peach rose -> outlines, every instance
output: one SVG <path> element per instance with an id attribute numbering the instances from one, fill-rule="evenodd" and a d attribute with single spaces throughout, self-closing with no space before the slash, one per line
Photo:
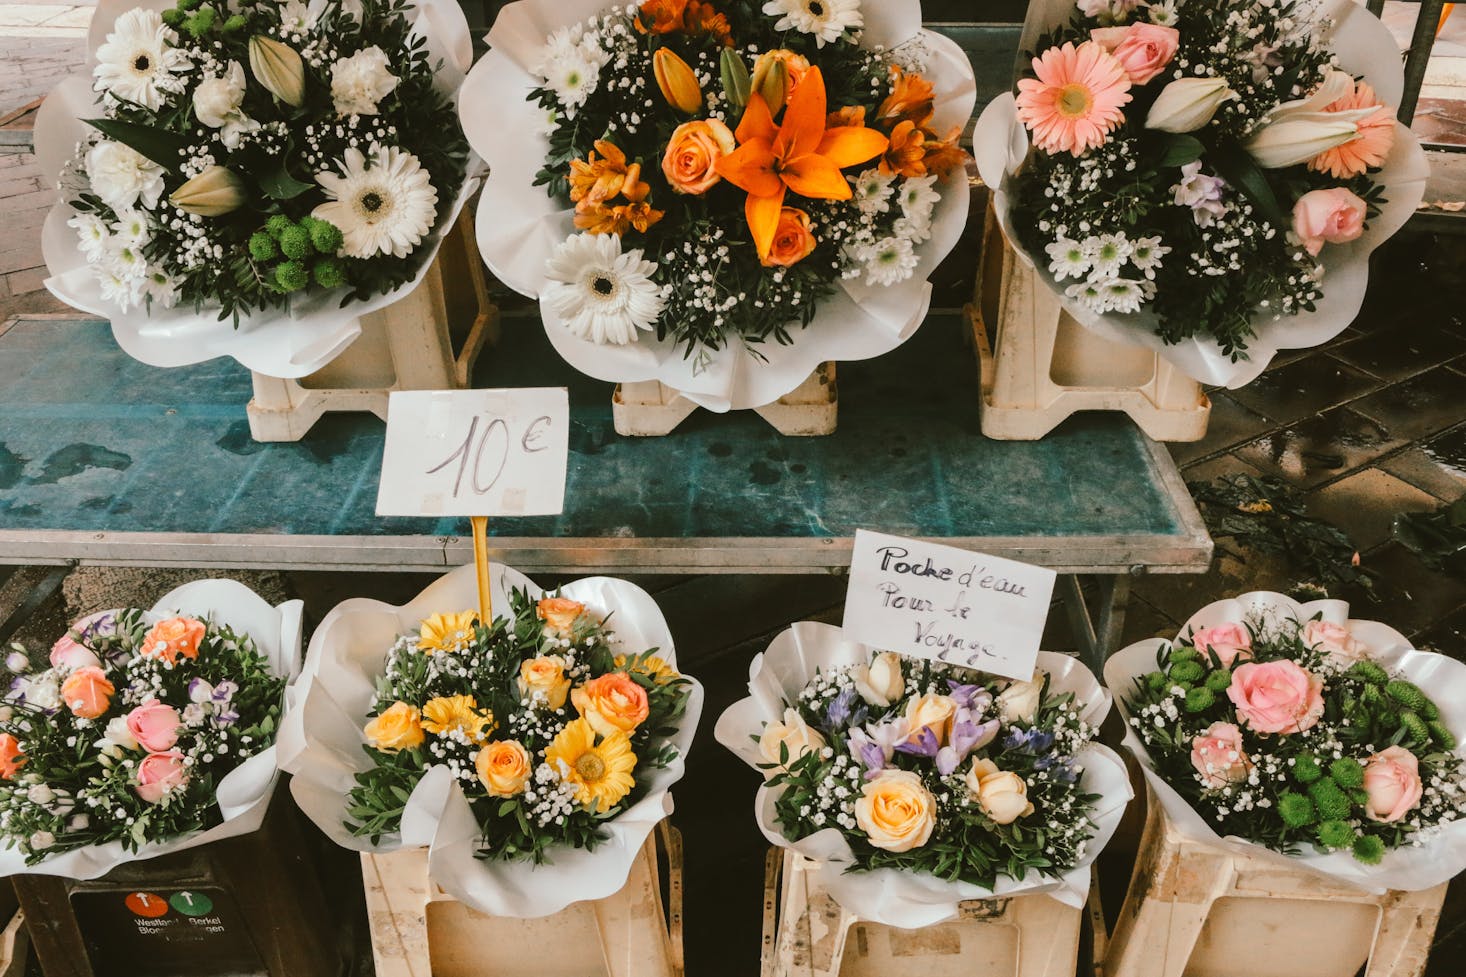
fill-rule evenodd
<path id="1" fill-rule="evenodd" d="M 735 151 L 736 143 L 734 135 L 723 122 L 715 119 L 691 121 L 680 125 L 673 133 L 662 161 L 662 171 L 675 192 L 701 196 L 722 180 L 715 168 L 717 161 Z"/>
<path id="2" fill-rule="evenodd" d="M 545 633 L 563 636 L 569 635 L 575 623 L 585 611 L 585 604 L 564 597 L 552 597 L 539 600 L 537 604 L 537 616 L 545 622 Z"/>
<path id="3" fill-rule="evenodd" d="M 773 49 L 762 54 L 756 59 L 751 77 L 751 91 L 763 95 L 771 111 L 776 115 L 792 96 L 794 91 L 811 69 L 810 63 L 805 57 L 787 49 Z M 783 100 L 771 96 L 772 90 L 765 90 L 771 83 L 770 74 L 776 64 L 781 64 L 784 70 L 783 89 Z"/>
<path id="4" fill-rule="evenodd" d="M 182 753 L 176 750 L 149 753 L 138 765 L 135 789 L 142 801 L 153 804 L 160 803 L 170 792 L 182 787 L 188 781 Z"/>
<path id="5" fill-rule="evenodd" d="M 781 211 L 774 238 L 768 257 L 762 260 L 765 266 L 789 267 L 801 261 L 813 252 L 817 244 L 808 213 L 795 208 L 784 207 Z"/>
<path id="6" fill-rule="evenodd" d="M 513 740 L 487 742 L 478 752 L 475 758 L 475 766 L 479 779 L 491 797 L 509 797 L 517 795 L 524 790 L 532 771 L 530 755 L 523 745 Z"/>
<path id="7" fill-rule="evenodd" d="M 1365 765 L 1363 788 L 1367 794 L 1366 813 L 1371 820 L 1387 823 L 1397 822 L 1419 804 L 1423 791 L 1416 756 L 1400 746 L 1391 746 L 1371 757 Z"/>
<path id="8" fill-rule="evenodd" d="M 100 660 L 92 651 L 72 638 L 69 632 L 54 643 L 48 660 L 53 668 L 68 668 L 72 669 L 101 666 Z"/>
<path id="9" fill-rule="evenodd" d="M 1339 187 L 1311 191 L 1301 196 L 1293 208 L 1293 231 L 1310 255 L 1318 256 L 1325 243 L 1339 244 L 1354 241 L 1362 235 L 1367 206 L 1364 200 L 1348 189 Z"/>
<path id="10" fill-rule="evenodd" d="M 1132 85 L 1143 85 L 1158 77 L 1174 57 L 1179 47 L 1179 31 L 1173 28 L 1138 21 L 1126 26 L 1095 29 L 1091 31 L 1091 39 L 1109 51 L 1122 64 Z"/>
<path id="11" fill-rule="evenodd" d="M 1191 762 L 1202 782 L 1208 789 L 1219 789 L 1226 786 L 1246 781 L 1252 766 L 1243 746 L 1240 729 L 1234 724 L 1223 722 L 1215 722 L 1199 736 L 1193 738 L 1191 756 Z"/>
<path id="12" fill-rule="evenodd" d="M 936 801 L 915 772 L 887 768 L 863 785 L 861 797 L 856 801 L 854 814 L 857 824 L 874 847 L 893 852 L 904 852 L 927 844 L 935 824 Z"/>
<path id="13" fill-rule="evenodd" d="M 181 720 L 176 710 L 152 698 L 127 713 L 126 722 L 128 730 L 143 749 L 153 753 L 160 753 L 171 749 L 177 741 Z"/>
<path id="14" fill-rule="evenodd" d="M 21 748 L 18 740 L 11 733 L 0 733 L 0 779 L 10 780 L 26 762 L 26 757 Z"/>
<path id="15" fill-rule="evenodd" d="M 1197 630 L 1191 636 L 1195 648 L 1205 656 L 1213 651 L 1223 667 L 1231 667 L 1237 660 L 1246 661 L 1252 659 L 1250 631 L 1241 623 L 1227 623 L 1213 627 Z"/>
<path id="16" fill-rule="evenodd" d="M 1291 661 L 1280 660 L 1264 663 L 1247 662 L 1234 670 L 1227 694 L 1235 707 L 1240 721 L 1256 732 L 1266 734 L 1297 734 L 1312 727 L 1323 713 L 1322 680 Z"/>
<path id="17" fill-rule="evenodd" d="M 1343 668 L 1368 658 L 1367 647 L 1355 638 L 1346 626 L 1314 619 L 1306 624 L 1302 633 L 1302 641 L 1309 647 L 1323 650 L 1327 653 L 1331 662 Z"/>
<path id="18" fill-rule="evenodd" d="M 204 623 L 193 618 L 175 617 L 160 622 L 152 627 L 144 637 L 140 652 L 143 657 L 163 659 L 172 665 L 181 657 L 192 660 L 197 658 L 200 645 L 206 631 Z"/>
<path id="19" fill-rule="evenodd" d="M 425 736 L 421 723 L 421 715 L 419 710 L 405 702 L 397 701 L 385 711 L 366 724 L 364 734 L 371 747 L 384 752 L 394 752 L 419 746 L 423 743 Z"/>
<path id="20" fill-rule="evenodd" d="M 63 701 L 73 714 L 81 718 L 94 719 L 104 714 L 109 706 L 116 687 L 107 678 L 101 667 L 89 665 L 77 668 L 69 674 L 62 684 L 61 691 Z"/>
<path id="21" fill-rule="evenodd" d="M 956 709 L 956 702 L 949 696 L 937 694 L 927 694 L 909 702 L 906 712 L 910 741 L 915 742 L 923 728 L 930 729 L 936 739 L 938 745 L 945 745 Z"/>
<path id="22" fill-rule="evenodd" d="M 1027 798 L 1027 783 L 1014 772 L 1001 771 L 992 760 L 975 760 L 964 780 L 973 799 L 977 801 L 991 820 L 1000 825 L 1005 825 L 1034 812 L 1034 806 Z"/>
<path id="23" fill-rule="evenodd" d="M 611 672 L 590 681 L 571 692 L 572 702 L 580 713 L 601 736 L 610 736 L 620 732 L 630 735 L 649 715 L 649 705 L 646 691 L 627 674 L 619 672 Z"/>
<path id="24" fill-rule="evenodd" d="M 552 710 L 559 710 L 564 704 L 569 693 L 571 683 L 564 673 L 566 659 L 557 655 L 548 655 L 526 660 L 521 664 L 518 687 L 521 696 L 528 699 L 538 692 L 544 695 L 547 706 Z"/>

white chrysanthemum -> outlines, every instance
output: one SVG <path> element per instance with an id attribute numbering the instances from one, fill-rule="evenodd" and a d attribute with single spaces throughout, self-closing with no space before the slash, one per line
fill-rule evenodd
<path id="1" fill-rule="evenodd" d="M 1132 248 L 1129 260 L 1137 269 L 1145 273 L 1148 279 L 1153 279 L 1155 270 L 1161 268 L 1163 256 L 1170 253 L 1172 249 L 1161 244 L 1162 239 L 1158 236 L 1137 238 L 1132 244 Z"/>
<path id="2" fill-rule="evenodd" d="M 260 124 L 244 113 L 242 106 L 246 91 L 246 78 L 242 65 L 236 61 L 230 61 L 223 76 L 205 75 L 194 90 L 192 101 L 195 114 L 200 123 L 211 128 L 220 129 L 220 140 L 227 149 L 237 148 L 241 135 L 260 129 Z"/>
<path id="3" fill-rule="evenodd" d="M 574 113 L 598 87 L 600 66 L 576 52 L 557 59 L 546 66 L 546 84 L 566 108 L 569 115 L 573 117 Z"/>
<path id="4" fill-rule="evenodd" d="M 1065 295 L 1094 312 L 1101 313 L 1107 311 L 1106 300 L 1100 284 L 1087 281 L 1073 284 L 1066 288 Z"/>
<path id="5" fill-rule="evenodd" d="M 312 216 L 332 223 L 342 231 L 344 242 L 341 253 L 347 257 L 364 258 L 386 253 L 398 258 L 408 257 L 435 223 L 438 195 L 416 157 L 397 148 L 372 145 L 370 159 L 355 147 L 348 148 L 338 165 L 341 172 L 324 171 L 315 177 L 331 199 L 313 209 Z"/>
<path id="6" fill-rule="evenodd" d="M 1174 0 L 1154 0 L 1148 5 L 1147 16 L 1150 22 L 1159 26 L 1175 27 L 1178 17 Z"/>
<path id="7" fill-rule="evenodd" d="M 900 205 L 906 218 L 918 224 L 929 224 L 936 204 L 940 199 L 940 193 L 933 188 L 938 179 L 934 174 L 919 178 L 908 178 L 903 182 L 899 196 Z"/>
<path id="8" fill-rule="evenodd" d="M 107 268 L 120 277 L 139 279 L 145 278 L 148 268 L 148 262 L 139 248 L 128 246 L 114 239 L 105 256 L 104 262 Z"/>
<path id="9" fill-rule="evenodd" d="M 156 112 L 163 106 L 167 95 L 181 92 L 186 85 L 180 74 L 191 66 L 186 53 L 172 46 L 177 38 L 176 33 L 164 25 L 158 11 L 135 8 L 116 19 L 113 30 L 96 52 L 98 63 L 94 70 L 94 90 L 110 94 L 118 99 L 138 104 Z"/>
<path id="10" fill-rule="evenodd" d="M 818 47 L 836 41 L 846 32 L 863 26 L 860 0 L 767 0 L 762 9 L 764 14 L 779 17 L 774 29 L 781 31 L 796 30 L 802 33 L 814 35 Z"/>
<path id="11" fill-rule="evenodd" d="M 116 242 L 123 246 L 140 249 L 147 244 L 151 237 L 149 222 L 145 215 L 136 211 L 124 211 L 118 214 L 111 227 L 111 233 Z"/>
<path id="12" fill-rule="evenodd" d="M 350 57 L 338 60 L 332 66 L 331 92 L 336 112 L 341 116 L 378 114 L 378 103 L 397 87 L 399 80 L 388 68 L 389 59 L 379 46 L 373 45 L 357 52 Z"/>
<path id="13" fill-rule="evenodd" d="M 94 214 L 78 213 L 71 217 L 66 223 L 76 231 L 80 250 L 90 264 L 98 262 L 106 252 L 111 234 L 106 222 Z"/>
<path id="14" fill-rule="evenodd" d="M 102 299 L 117 305 L 119 311 L 126 312 L 141 301 L 141 284 L 138 278 L 120 275 L 100 264 L 96 270 Z"/>
<path id="15" fill-rule="evenodd" d="M 328 4 L 328 0 L 312 0 L 308 3 L 297 0 L 289 0 L 280 7 L 281 28 L 287 33 L 296 34 L 304 34 L 316 27 Z M 356 16 L 360 20 L 359 4 Z"/>
<path id="16" fill-rule="evenodd" d="M 1065 238 L 1061 238 L 1046 246 L 1046 251 L 1050 260 L 1048 268 L 1058 282 L 1069 278 L 1084 279 L 1090 270 L 1090 262 L 1081 243 Z"/>
<path id="17" fill-rule="evenodd" d="M 1131 313 L 1138 312 L 1146 297 L 1141 282 L 1128 279 L 1114 279 L 1100 284 L 1100 292 L 1104 296 L 1106 309 L 1122 313 Z"/>
<path id="18" fill-rule="evenodd" d="M 164 308 L 171 308 L 176 302 L 179 296 L 179 285 L 167 272 L 155 266 L 147 272 L 142 282 L 142 292 L 151 302 Z"/>
<path id="19" fill-rule="evenodd" d="M 895 236 L 882 239 L 871 246 L 865 254 L 865 274 L 867 283 L 874 286 L 889 286 L 897 284 L 911 277 L 918 263 L 918 259 L 912 241 Z"/>
<path id="20" fill-rule="evenodd" d="M 164 190 L 164 168 L 124 144 L 103 139 L 91 147 L 86 156 L 86 172 L 91 188 L 101 200 L 114 210 L 120 211 L 132 208 L 140 201 L 149 210 L 156 206 Z"/>
<path id="21" fill-rule="evenodd" d="M 653 279 L 657 266 L 644 258 L 640 248 L 622 253 L 620 236 L 583 234 L 570 237 L 558 247 L 547 263 L 545 272 L 549 282 L 540 299 L 563 320 L 570 331 L 581 338 L 603 345 L 626 345 L 636 340 L 638 330 L 651 330 L 664 305 L 659 287 Z"/>
<path id="22" fill-rule="evenodd" d="M 1091 262 L 1093 278 L 1111 278 L 1117 276 L 1120 269 L 1128 259 L 1131 253 L 1131 245 L 1122 234 L 1107 234 L 1086 238 L 1083 244 L 1086 256 Z"/>
<path id="23" fill-rule="evenodd" d="M 908 240 L 914 245 L 919 245 L 931 239 L 932 235 L 932 229 L 929 217 L 920 221 L 905 217 L 901 217 L 893 224 L 892 233 L 896 236 Z"/>
<path id="24" fill-rule="evenodd" d="M 896 178 L 895 174 L 884 174 L 877 168 L 871 168 L 859 174 L 854 183 L 854 198 L 863 213 L 883 213 L 889 209 L 889 201 L 894 192 L 892 186 Z"/>

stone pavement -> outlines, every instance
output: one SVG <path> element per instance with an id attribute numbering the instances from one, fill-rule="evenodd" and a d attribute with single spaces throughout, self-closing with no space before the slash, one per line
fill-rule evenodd
<path id="1" fill-rule="evenodd" d="M 0 119 L 43 96 L 62 78 L 79 68 L 85 60 L 85 39 L 94 3 L 79 4 L 71 0 L 28 0 L 24 2 L 0 1 Z"/>

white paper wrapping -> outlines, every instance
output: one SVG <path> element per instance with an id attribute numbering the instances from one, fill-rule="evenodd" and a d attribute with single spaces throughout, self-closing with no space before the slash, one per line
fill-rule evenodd
<path id="1" fill-rule="evenodd" d="M 1166 812 L 1184 835 L 1240 852 L 1315 871 L 1376 893 L 1389 889 L 1416 891 L 1438 886 L 1466 869 L 1466 818 L 1452 823 L 1419 847 L 1404 847 L 1388 851 L 1379 865 L 1362 864 L 1346 851 L 1289 856 L 1236 836 L 1222 836 L 1155 772 L 1147 750 L 1130 726 L 1124 699 L 1134 690 L 1134 680 L 1156 668 L 1156 650 L 1168 642 L 1150 638 L 1130 646 L 1110 657 L 1104 670 L 1106 684 L 1116 696 L 1127 727 L 1124 745 L 1139 759 L 1147 781 Z M 1324 621 L 1348 626 L 1354 638 L 1366 645 L 1370 658 L 1388 670 L 1400 672 L 1425 691 L 1440 708 L 1441 720 L 1461 742 L 1466 739 L 1466 665 L 1443 655 L 1415 650 L 1401 633 L 1376 621 L 1350 620 L 1346 601 L 1322 600 L 1301 604 L 1284 595 L 1270 592 L 1254 592 L 1212 603 L 1192 616 L 1178 634 L 1178 638 L 1195 630 L 1256 617 L 1305 622 L 1320 614 Z"/>
<path id="2" fill-rule="evenodd" d="M 479 183 L 472 174 L 443 212 L 437 228 L 417 249 L 423 261 L 415 278 L 388 293 L 340 308 L 346 289 L 293 298 L 288 309 L 262 309 L 241 317 L 238 330 L 231 319 L 219 320 L 217 308 L 197 312 L 184 300 L 171 309 L 139 307 L 123 313 L 101 295 L 100 287 L 79 248 L 75 232 L 65 225 L 73 212 L 64 199 L 54 205 L 42 229 L 42 250 L 50 275 L 44 284 L 56 297 L 76 309 L 111 320 L 116 342 L 132 357 L 155 367 L 176 367 L 228 355 L 250 369 L 272 377 L 299 378 L 315 372 L 345 350 L 361 333 L 360 317 L 382 309 L 408 294 L 422 279 L 441 242 Z M 161 10 L 175 5 L 167 0 L 100 0 L 92 20 L 87 69 L 62 81 L 41 105 L 35 125 L 36 158 L 44 174 L 57 175 L 84 138 L 94 131 L 82 119 L 102 117 L 99 95 L 91 90 L 96 47 L 104 41 L 118 15 L 137 7 Z M 443 59 L 434 86 L 448 96 L 456 93 L 472 60 L 471 38 L 465 16 L 455 0 L 414 0 L 409 12 L 416 32 L 426 37 L 430 56 Z M 469 159 L 470 175 L 478 163 Z"/>
<path id="3" fill-rule="evenodd" d="M 224 821 L 211 829 L 169 841 L 144 845 L 134 852 L 127 851 L 120 841 L 71 850 L 27 866 L 23 852 L 13 848 L 0 849 L 0 877 L 16 874 L 45 874 L 83 880 L 96 878 L 125 863 L 157 857 L 255 831 L 261 826 L 278 777 L 277 748 L 273 746 L 247 759 L 218 782 L 217 799 Z M 293 600 L 274 607 L 239 582 L 215 579 L 191 582 L 175 589 L 158 601 L 146 617 L 154 622 L 181 614 L 230 626 L 235 630 L 249 635 L 275 675 L 293 682 L 300 669 L 302 601 Z"/>
<path id="4" fill-rule="evenodd" d="M 298 806 L 336 843 L 357 851 L 386 852 L 428 846 L 430 878 L 455 898 L 487 915 L 536 918 L 554 913 L 573 902 L 608 897 L 623 887 L 634 859 L 654 827 L 673 810 L 670 786 L 682 777 L 703 703 L 703 687 L 692 679 L 689 703 L 673 743 L 679 756 L 666 768 L 651 773 L 644 798 L 604 826 L 610 837 L 594 851 L 557 846 L 548 863 L 485 861 L 474 857 L 481 831 L 467 801 L 445 766 L 432 766 L 411 794 L 399 833 L 382 837 L 377 845 L 346 828 L 347 800 L 357 774 L 372 767 L 362 732 L 390 649 L 400 635 L 416 631 L 423 617 L 477 607 L 476 569 L 470 564 L 446 574 L 402 608 L 367 599 L 349 599 L 331 610 L 312 637 L 298 696 L 278 738 L 282 767 L 293 775 L 291 789 Z M 595 576 L 562 587 L 561 593 L 610 618 L 615 653 L 639 653 L 653 647 L 670 664 L 676 664 L 673 640 L 658 606 L 643 589 L 621 580 Z M 544 591 L 513 568 L 490 564 L 495 614 L 507 613 L 510 590 L 520 587 L 537 596 Z"/>
<path id="5" fill-rule="evenodd" d="M 1178 344 L 1166 344 L 1155 333 L 1156 316 L 1150 312 L 1098 315 L 1066 296 L 1046 266 L 1024 250 L 1012 224 L 1010 179 L 1028 156 L 1029 144 L 1026 129 L 1016 116 L 1014 97 L 1009 93 L 988 104 L 974 131 L 974 152 L 982 180 L 993 189 L 993 206 L 998 220 L 1021 260 L 1035 268 L 1040 279 L 1059 297 L 1064 310 L 1084 326 L 1109 339 L 1153 349 L 1181 371 L 1204 384 L 1241 388 L 1261 374 L 1279 350 L 1319 346 L 1347 328 L 1359 311 L 1368 285 L 1369 255 L 1406 223 L 1423 198 L 1429 167 L 1418 140 L 1405 125 L 1395 123 L 1395 144 L 1383 167 L 1374 177 L 1388 199 L 1361 238 L 1348 244 L 1326 246 L 1321 256 L 1326 272 L 1322 284 L 1323 296 L 1314 310 L 1272 321 L 1263 316 L 1253 321 L 1257 336 L 1248 341 L 1247 359 L 1233 362 L 1210 337 L 1195 336 Z M 1388 30 L 1362 6 L 1347 0 L 1325 0 L 1325 14 L 1336 19 L 1330 42 L 1338 55 L 1341 68 L 1368 81 L 1386 106 L 1398 107 L 1403 90 L 1403 65 Z M 1032 0 L 1019 50 L 1031 50 L 1038 36 L 1068 20 L 1075 6 L 1072 0 Z"/>
<path id="6" fill-rule="evenodd" d="M 925 318 L 932 292 L 926 279 L 955 246 L 965 227 L 969 204 L 966 173 L 959 169 L 945 177 L 933 218 L 933 238 L 917 249 L 921 259 L 911 279 L 891 288 L 872 288 L 860 282 L 845 282 L 822 304 L 808 328 L 791 328 L 794 344 L 785 346 L 771 340 L 756 347 L 763 360 L 750 355 L 735 341 L 716 354 L 701 373 L 673 342 L 648 335 L 627 347 L 599 345 L 575 336 L 551 310 L 540 306 L 547 337 L 565 360 L 584 374 L 609 382 L 659 381 L 705 408 L 719 412 L 767 405 L 798 386 L 821 362 L 862 360 L 889 352 L 910 337 Z M 479 249 L 491 271 L 504 285 L 535 299 L 545 286 L 545 264 L 557 246 L 574 233 L 573 209 L 563 208 L 532 182 L 548 153 L 548 137 L 538 133 L 544 112 L 527 98 L 537 84 L 529 69 L 539 61 L 547 36 L 558 28 L 578 23 L 610 7 L 609 0 L 520 0 L 503 8 L 488 37 L 491 50 L 472 68 L 461 93 L 460 116 L 471 145 L 489 165 L 477 221 Z M 941 133 L 966 124 L 976 103 L 976 83 L 966 54 L 950 39 L 921 29 L 920 0 L 882 0 L 864 3 L 864 45 L 894 47 L 919 35 L 932 54 L 927 75 L 938 93 L 932 127 Z"/>
<path id="7" fill-rule="evenodd" d="M 819 883 L 843 906 L 859 918 L 901 928 L 917 928 L 956 918 L 960 901 L 998 896 L 1045 893 L 1075 908 L 1084 904 L 1090 885 L 1090 866 L 1112 836 L 1133 793 L 1122 759 L 1107 747 L 1093 742 L 1078 755 L 1084 769 L 1080 780 L 1085 792 L 1101 795 L 1091 815 L 1097 829 L 1080 864 L 1060 878 L 1016 880 L 1002 876 L 994 889 L 893 869 L 847 872 L 855 854 L 838 829 L 825 829 L 795 843 L 784 836 L 776 819 L 775 802 L 786 788 L 760 786 L 755 802 L 755 817 L 768 841 L 820 862 Z M 750 666 L 749 697 L 736 702 L 721 715 L 715 730 L 716 739 L 755 769 L 764 761 L 755 740 L 768 722 L 781 721 L 785 707 L 814 678 L 816 671 L 869 662 L 874 649 L 845 638 L 840 628 L 816 622 L 799 622 L 784 632 Z M 1083 721 L 1098 727 L 1110 708 L 1110 696 L 1077 658 L 1041 650 L 1036 666 L 1050 674 L 1053 693 L 1074 692 Z"/>

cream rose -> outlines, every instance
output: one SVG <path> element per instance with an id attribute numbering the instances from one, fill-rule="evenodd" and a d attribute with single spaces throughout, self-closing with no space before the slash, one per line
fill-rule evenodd
<path id="1" fill-rule="evenodd" d="M 996 701 L 1000 717 L 1004 723 L 1021 722 L 1031 723 L 1035 717 L 1040 701 L 1045 674 L 1041 671 L 1036 671 L 1030 680 L 1012 682 L 997 696 Z"/>
<path id="2" fill-rule="evenodd" d="M 792 764 L 807 753 L 821 751 L 827 746 L 824 737 L 805 722 L 794 709 L 786 707 L 782 722 L 772 722 L 767 724 L 759 740 L 760 751 L 765 761 L 773 765 L 772 769 L 766 771 L 766 777 L 771 777 L 784 769 L 786 761 L 781 756 L 781 746 L 787 747 L 787 763 Z"/>
<path id="3" fill-rule="evenodd" d="M 1034 807 L 1026 797 L 1027 786 L 1025 781 L 1015 773 L 1001 771 L 992 760 L 974 760 L 965 779 L 971 796 L 994 822 L 1005 825 L 1033 813 Z"/>
<path id="4" fill-rule="evenodd" d="M 856 691 L 867 704 L 881 708 L 887 708 L 902 697 L 905 689 L 905 681 L 902 670 L 900 656 L 892 652 L 883 652 L 876 655 L 869 665 L 857 665 L 850 671 Z"/>
<path id="5" fill-rule="evenodd" d="M 893 852 L 904 852 L 924 845 L 929 840 L 935 825 L 936 802 L 915 772 L 901 770 L 885 770 L 862 787 L 862 795 L 855 803 L 855 817 L 857 824 L 874 847 Z"/>
<path id="6" fill-rule="evenodd" d="M 908 705 L 906 713 L 910 741 L 916 742 L 923 728 L 930 729 L 939 746 L 946 745 L 953 718 L 956 711 L 956 703 L 950 696 L 936 694 L 927 694 L 911 701 Z"/>

